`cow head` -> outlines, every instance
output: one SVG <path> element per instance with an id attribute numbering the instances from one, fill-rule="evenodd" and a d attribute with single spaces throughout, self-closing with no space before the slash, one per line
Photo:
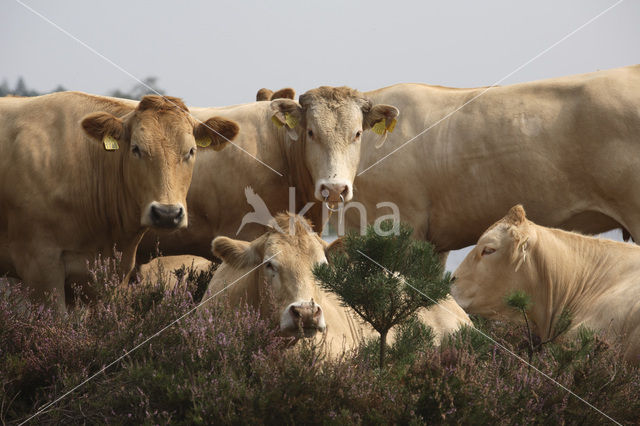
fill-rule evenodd
<path id="1" fill-rule="evenodd" d="M 312 337 L 325 331 L 326 327 L 322 304 L 323 297 L 322 292 L 312 272 L 313 264 L 327 262 L 326 253 L 336 247 L 339 243 L 328 244 L 312 231 L 309 223 L 300 216 L 288 214 L 278 214 L 275 219 L 278 230 L 273 229 L 252 242 L 231 239 L 226 237 L 218 237 L 213 240 L 212 247 L 213 253 L 231 266 L 239 268 L 254 268 L 261 265 L 257 272 L 256 281 L 259 288 L 257 292 L 259 298 L 270 292 L 276 307 L 276 313 L 282 335 L 300 337 L 301 330 L 304 337 Z M 259 300 L 256 306 L 264 306 Z"/>
<path id="2" fill-rule="evenodd" d="M 338 202 L 342 200 L 349 201 L 353 195 L 353 184 L 360 158 L 361 141 L 363 132 L 373 127 L 384 120 L 384 133 L 399 114 L 399 109 L 389 105 L 375 105 L 359 92 L 347 87 L 324 87 L 311 90 L 300 96 L 299 103 L 288 99 L 273 100 L 271 106 L 274 121 L 279 125 L 285 127 L 289 136 L 300 143 L 304 144 L 304 160 L 315 186 L 315 198 L 320 201 Z"/>
<path id="3" fill-rule="evenodd" d="M 181 100 L 173 97 L 151 95 L 143 97 L 135 110 L 120 118 L 106 112 L 95 112 L 84 117 L 81 124 L 87 135 L 104 146 L 105 155 L 119 156 L 124 188 L 111 188 L 125 192 L 127 198 L 135 207 L 140 216 L 140 226 L 173 229 L 187 226 L 186 196 L 191 180 L 197 148 L 220 150 L 237 135 L 239 128 L 235 122 L 215 116 L 203 122 L 196 122 L 189 114 L 187 108 Z"/>
<path id="4" fill-rule="evenodd" d="M 534 272 L 531 266 L 531 250 L 537 237 L 532 225 L 526 218 L 524 210 L 520 204 L 510 209 L 507 215 L 493 225 L 482 235 L 473 249 L 466 257 L 454 273 L 451 294 L 459 305 L 469 313 L 496 319 L 510 318 L 516 320 L 521 317 L 516 311 L 508 307 L 505 300 L 508 295 L 517 290 L 528 292 L 531 287 L 529 284 L 535 281 Z"/>

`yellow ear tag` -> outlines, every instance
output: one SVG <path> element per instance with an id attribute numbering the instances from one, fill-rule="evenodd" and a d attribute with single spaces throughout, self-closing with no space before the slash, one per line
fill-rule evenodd
<path id="1" fill-rule="evenodd" d="M 208 136 L 204 136 L 204 137 L 196 139 L 196 145 L 200 147 L 208 147 L 212 142 L 211 138 Z"/>
<path id="2" fill-rule="evenodd" d="M 297 126 L 298 122 L 297 118 L 296 118 L 292 115 L 289 113 L 285 113 L 285 121 L 288 127 L 291 129 L 295 128 Z"/>
<path id="3" fill-rule="evenodd" d="M 283 127 L 284 125 L 285 124 L 281 123 L 279 119 L 278 119 L 275 115 L 271 117 L 272 122 L 278 127 Z"/>
<path id="4" fill-rule="evenodd" d="M 391 122 L 386 128 L 386 129 L 389 133 L 393 132 L 394 129 L 397 123 L 397 119 L 394 118 Z"/>
<path id="5" fill-rule="evenodd" d="M 114 137 L 107 135 L 103 137 L 103 145 L 105 150 L 110 151 L 114 151 L 119 149 L 119 146 L 117 141 Z"/>
<path id="6" fill-rule="evenodd" d="M 384 119 L 383 119 L 379 121 L 372 127 L 372 131 L 376 133 L 376 134 L 383 135 L 386 131 L 386 124 Z"/>

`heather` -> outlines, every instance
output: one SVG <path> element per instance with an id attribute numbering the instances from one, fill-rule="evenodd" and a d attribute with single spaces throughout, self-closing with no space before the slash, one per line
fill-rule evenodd
<path id="1" fill-rule="evenodd" d="M 175 290 L 168 289 L 163 282 L 138 284 L 129 292 L 116 292 L 115 259 L 101 259 L 92 267 L 94 300 L 87 304 L 80 293 L 74 307 L 66 317 L 60 317 L 44 307 L 26 302 L 24 287 L 0 279 L 0 421 L 9 424 L 18 423 L 91 376 L 98 375 L 32 420 L 37 424 L 82 423 L 139 424 L 381 424 L 494 424 L 604 424 L 608 420 L 553 382 L 502 349 L 502 345 L 623 424 L 640 423 L 640 370 L 621 362 L 618 348 L 605 343 L 598 335 L 584 329 L 577 338 L 532 345 L 526 326 L 474 319 L 479 330 L 497 340 L 492 342 L 469 327 L 448 338 L 441 347 L 434 347 L 429 329 L 411 318 L 399 325 L 396 342 L 389 347 L 383 368 L 379 368 L 379 341 L 364 341 L 358 350 L 328 360 L 318 347 L 277 337 L 277 325 L 246 306 L 230 306 L 222 295 L 210 301 L 106 369 L 102 368 L 195 307 L 213 270 L 205 274 L 178 271 L 183 280 Z"/>

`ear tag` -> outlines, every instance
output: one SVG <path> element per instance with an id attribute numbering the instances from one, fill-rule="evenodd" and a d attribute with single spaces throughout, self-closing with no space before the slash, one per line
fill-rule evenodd
<path id="1" fill-rule="evenodd" d="M 293 115 L 289 113 L 285 113 L 285 121 L 287 125 L 290 129 L 292 129 L 296 127 L 298 123 L 298 119 L 293 116 Z"/>
<path id="2" fill-rule="evenodd" d="M 113 137 L 109 135 L 105 135 L 103 139 L 103 145 L 105 150 L 110 151 L 114 151 L 119 149 L 119 146 L 117 140 Z"/>
<path id="3" fill-rule="evenodd" d="M 212 142 L 211 138 L 208 136 L 204 136 L 204 137 L 196 139 L 196 145 L 199 147 L 208 147 Z"/>
<path id="4" fill-rule="evenodd" d="M 397 119 L 393 118 L 391 122 L 386 128 L 386 130 L 390 133 L 392 133 L 395 128 L 395 127 L 397 123 Z"/>
<path id="5" fill-rule="evenodd" d="M 278 127 L 280 128 L 284 126 L 284 125 L 275 115 L 271 117 L 272 122 Z"/>
<path id="6" fill-rule="evenodd" d="M 383 119 L 379 121 L 372 127 L 372 131 L 377 134 L 382 135 L 386 132 L 386 124 L 384 119 Z"/>

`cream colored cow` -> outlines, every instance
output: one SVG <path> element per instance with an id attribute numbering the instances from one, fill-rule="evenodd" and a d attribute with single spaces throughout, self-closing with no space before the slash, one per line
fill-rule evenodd
<path id="1" fill-rule="evenodd" d="M 495 319 L 521 320 L 521 314 L 506 305 L 504 298 L 516 290 L 525 291 L 531 298 L 532 304 L 528 313 L 536 333 L 545 341 L 551 337 L 562 312 L 567 309 L 573 318 L 570 333 L 582 325 L 603 332 L 613 340 L 623 344 L 625 359 L 636 363 L 640 362 L 640 247 L 632 244 L 604 240 L 537 225 L 526 218 L 524 209 L 518 204 L 502 219 L 489 228 L 480 238 L 477 244 L 454 273 L 455 281 L 450 291 L 455 299 L 467 312 Z"/>
<path id="2" fill-rule="evenodd" d="M 334 354 L 354 347 L 363 337 L 372 336 L 375 332 L 368 326 L 363 325 L 351 310 L 342 306 L 335 295 L 322 289 L 315 280 L 312 271 L 313 264 L 327 261 L 326 253 L 334 248 L 336 243 L 329 245 L 311 231 L 304 219 L 299 216 L 281 214 L 276 217 L 276 222 L 283 233 L 272 229 L 250 243 L 225 237 L 217 237 L 212 244 L 213 253 L 224 261 L 216 271 L 204 299 L 224 290 L 233 305 L 246 302 L 266 315 L 270 313 L 267 297 L 270 293 L 275 306 L 281 333 L 286 336 L 297 336 L 301 326 L 306 338 L 325 338 L 330 352 Z M 469 317 L 449 298 L 441 304 L 419 313 L 421 319 L 434 329 L 438 342 L 441 337 L 465 324 L 470 325 Z"/>
<path id="3" fill-rule="evenodd" d="M 34 297 L 43 299 L 55 291 L 58 309 L 65 310 L 65 284 L 86 282 L 88 278 L 87 261 L 92 261 L 98 253 L 109 255 L 115 248 L 123 252 L 121 271 L 126 283 L 135 263 L 137 246 L 146 231 L 150 228 L 173 230 L 187 226 L 187 191 L 190 184 L 196 156 L 196 139 L 213 149 L 202 148 L 203 152 L 222 149 L 238 132 L 238 125 L 230 120 L 209 115 L 200 124 L 191 117 L 182 101 L 174 97 L 146 96 L 137 104 L 76 92 L 63 92 L 31 98 L 0 98 L 0 275 L 8 274 L 19 277 L 34 290 Z"/>

